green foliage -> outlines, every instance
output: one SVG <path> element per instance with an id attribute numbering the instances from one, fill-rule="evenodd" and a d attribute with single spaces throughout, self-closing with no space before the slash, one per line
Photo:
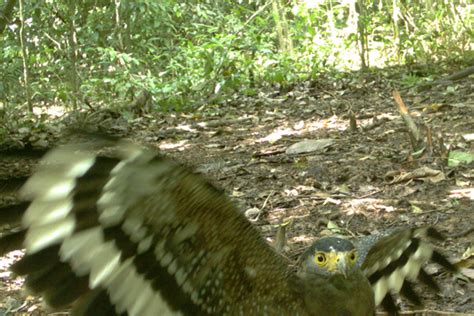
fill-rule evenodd
<path id="1" fill-rule="evenodd" d="M 301 2 L 284 2 L 287 6 L 284 10 L 289 23 L 289 38 L 293 44 L 293 51 L 280 52 L 272 7 L 262 2 L 208 1 L 122 1 L 119 7 L 112 1 L 100 0 L 80 2 L 62 1 L 37 1 L 25 3 L 25 28 L 27 63 L 30 73 L 29 83 L 34 104 L 70 106 L 76 99 L 84 109 L 83 99 L 88 99 L 92 107 L 115 107 L 119 109 L 129 104 L 145 89 L 152 95 L 154 109 L 160 111 L 192 109 L 209 100 L 220 102 L 233 93 L 255 94 L 256 88 L 275 85 L 284 87 L 303 80 L 316 79 L 321 72 L 352 69 L 361 66 L 359 44 L 364 37 L 369 41 L 369 65 L 379 66 L 403 63 L 425 63 L 449 59 L 460 59 L 469 53 L 474 23 L 472 9 L 466 1 L 450 2 L 434 2 L 429 6 L 420 2 L 357 1 L 363 7 L 353 8 L 348 2 L 320 1 L 310 7 Z M 25 102 L 23 75 L 22 49 L 19 43 L 19 15 L 17 11 L 11 23 L 3 34 L 0 56 L 0 97 L 4 105 L 10 108 Z M 409 85 L 423 78 L 407 76 L 403 81 Z M 72 38 L 77 39 L 74 52 Z M 74 77 L 79 79 L 76 91 Z M 399 12 L 395 20 L 393 12 Z"/>
<path id="2" fill-rule="evenodd" d="M 405 86 L 413 86 L 423 81 L 425 81 L 423 78 L 418 76 L 414 74 L 408 74 L 404 76 L 403 77 L 401 83 Z"/>

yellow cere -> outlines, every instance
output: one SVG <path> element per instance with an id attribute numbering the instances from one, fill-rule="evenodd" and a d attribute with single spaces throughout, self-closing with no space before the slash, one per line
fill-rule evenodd
<path id="1" fill-rule="evenodd" d="M 338 252 L 334 251 L 326 252 L 322 252 L 320 251 L 315 253 L 313 257 L 313 261 L 319 266 L 325 268 L 328 272 L 333 272 L 338 270 L 338 264 L 342 259 L 345 264 L 348 268 L 354 266 L 357 261 L 357 254 L 355 250 L 348 252 Z"/>

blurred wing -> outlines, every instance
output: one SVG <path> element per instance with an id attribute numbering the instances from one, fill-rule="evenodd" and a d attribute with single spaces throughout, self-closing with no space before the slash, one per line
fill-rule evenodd
<path id="1" fill-rule="evenodd" d="M 399 293 L 417 305 L 421 305 L 421 300 L 417 294 L 413 289 L 413 282 L 417 280 L 437 291 L 439 288 L 434 279 L 421 267 L 427 262 L 432 261 L 441 265 L 449 271 L 456 271 L 456 268 L 441 254 L 434 249 L 432 244 L 427 239 L 443 240 L 441 234 L 431 227 L 423 227 L 425 228 L 402 229 L 396 230 L 378 237 L 369 237 L 361 240 L 358 246 L 361 250 L 362 270 L 368 278 L 372 286 L 374 292 L 376 305 L 382 304 L 387 310 L 392 311 L 397 309 L 392 297 L 389 293 Z"/>
<path id="2" fill-rule="evenodd" d="M 90 152 L 91 146 L 66 146 L 53 150 L 44 158 L 41 168 L 28 181 L 22 190 L 23 197 L 31 202 L 21 219 L 22 229 L 0 239 L 0 251 L 8 251 L 22 245 L 26 250 L 26 256 L 12 267 L 13 272 L 26 276 L 26 286 L 34 292 L 42 295 L 51 307 L 66 306 L 74 302 L 74 311 L 78 314 L 126 313 L 132 315 L 155 315 L 250 314 L 277 313 L 281 315 L 304 313 L 301 302 L 291 285 L 286 262 L 270 248 L 260 235 L 223 194 L 197 175 L 140 147 L 122 142 L 112 148 L 112 158 L 98 157 Z M 0 213 L 9 214 L 14 212 L 5 208 Z"/>

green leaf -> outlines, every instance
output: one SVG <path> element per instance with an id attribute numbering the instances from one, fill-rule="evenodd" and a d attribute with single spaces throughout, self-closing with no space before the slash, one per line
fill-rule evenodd
<path id="1" fill-rule="evenodd" d="M 474 152 L 455 151 L 451 151 L 449 154 L 448 161 L 448 166 L 453 167 L 458 166 L 458 165 L 463 163 L 467 164 L 473 161 L 474 161 Z"/>

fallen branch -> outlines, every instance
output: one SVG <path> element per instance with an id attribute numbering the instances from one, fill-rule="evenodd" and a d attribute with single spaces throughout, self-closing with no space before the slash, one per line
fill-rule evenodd
<path id="1" fill-rule="evenodd" d="M 467 68 L 459 71 L 444 78 L 437 80 L 429 82 L 426 82 L 420 85 L 418 88 L 419 91 L 423 91 L 435 85 L 444 85 L 451 84 L 453 80 L 454 81 L 462 79 L 472 74 L 474 74 L 474 66 L 471 66 Z"/>

